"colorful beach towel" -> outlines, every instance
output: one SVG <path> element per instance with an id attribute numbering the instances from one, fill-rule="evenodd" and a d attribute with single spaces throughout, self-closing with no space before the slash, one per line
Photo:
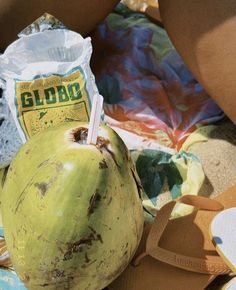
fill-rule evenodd
<path id="1" fill-rule="evenodd" d="M 199 126 L 215 122 L 223 117 L 223 113 L 194 78 L 172 45 L 164 29 L 149 21 L 143 14 L 134 12 L 120 4 L 114 13 L 110 14 L 102 25 L 95 31 L 93 39 L 94 49 L 93 68 L 96 78 L 98 87 L 106 102 L 105 111 L 109 118 L 108 123 L 114 127 L 136 134 L 144 139 L 148 139 L 163 145 L 179 150 L 187 137 L 192 132 Z"/>

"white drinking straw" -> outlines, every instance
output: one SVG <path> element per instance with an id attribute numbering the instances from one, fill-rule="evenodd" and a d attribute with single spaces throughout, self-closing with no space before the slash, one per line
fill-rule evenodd
<path id="1" fill-rule="evenodd" d="M 97 94 L 98 95 L 95 95 L 93 99 L 92 108 L 89 125 L 88 131 L 87 144 L 95 144 L 97 143 L 98 131 L 101 119 L 101 117 L 103 106 L 103 98 L 101 95 Z"/>

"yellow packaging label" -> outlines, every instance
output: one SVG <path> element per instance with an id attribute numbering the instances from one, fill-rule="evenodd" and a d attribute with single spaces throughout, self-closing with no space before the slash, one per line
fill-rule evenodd
<path id="1" fill-rule="evenodd" d="M 16 85 L 15 89 L 16 93 L 16 101 L 17 105 L 18 119 L 26 137 L 30 137 L 42 131 L 47 128 L 66 121 L 88 121 L 90 113 L 90 105 L 89 96 L 86 87 L 86 83 L 82 70 L 77 70 L 65 75 L 67 76 L 53 75 L 44 77 L 36 78 L 30 81 L 16 81 Z"/>

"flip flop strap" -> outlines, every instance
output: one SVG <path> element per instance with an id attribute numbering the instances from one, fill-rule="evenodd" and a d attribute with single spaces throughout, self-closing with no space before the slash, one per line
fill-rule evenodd
<path id="1" fill-rule="evenodd" d="M 176 201 L 173 201 L 165 205 L 157 214 L 154 222 L 149 233 L 146 244 L 146 252 L 137 257 L 134 262 L 135 265 L 138 265 L 143 257 L 149 255 L 158 260 L 176 267 L 186 270 L 199 273 L 208 274 L 213 274 L 217 275 L 222 274 L 226 274 L 230 272 L 230 270 L 228 267 L 219 256 L 212 256 L 207 259 L 201 259 L 187 256 L 175 253 L 165 249 L 159 247 L 159 242 L 164 231 L 168 223 L 171 214 L 176 203 L 180 202 L 197 207 L 200 209 L 212 211 L 218 211 L 223 209 L 223 205 L 214 200 L 204 197 L 187 195 L 182 197 Z"/>

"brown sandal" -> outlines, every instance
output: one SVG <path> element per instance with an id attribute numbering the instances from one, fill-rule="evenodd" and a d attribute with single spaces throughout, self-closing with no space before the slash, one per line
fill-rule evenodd
<path id="1" fill-rule="evenodd" d="M 213 200 L 208 198 L 188 195 L 167 204 L 158 212 L 153 224 L 145 227 L 141 243 L 132 264 L 130 264 L 120 277 L 109 286 L 109 290 L 203 290 L 216 276 L 230 273 L 230 270 L 223 260 L 219 257 L 210 238 L 209 231 L 210 224 L 215 215 L 224 208 L 236 207 L 236 186 L 220 195 L 219 197 Z M 191 205 L 197 208 L 193 213 L 187 216 L 172 220 L 168 220 L 172 211 L 177 202 Z"/>

